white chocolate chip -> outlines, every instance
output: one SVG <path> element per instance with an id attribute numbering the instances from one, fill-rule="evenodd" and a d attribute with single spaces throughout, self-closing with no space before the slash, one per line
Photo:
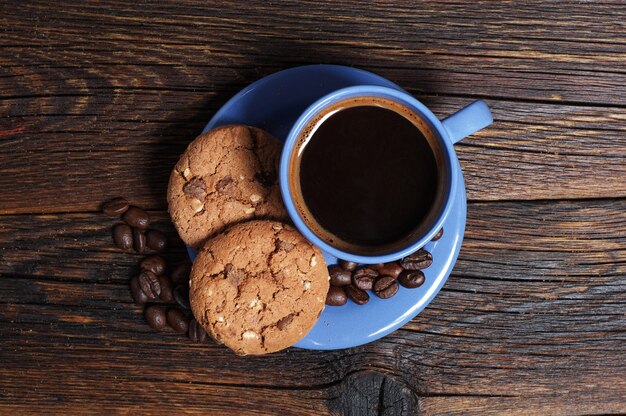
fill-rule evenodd
<path id="1" fill-rule="evenodd" d="M 244 213 L 246 214 L 250 214 L 254 213 L 256 209 L 253 207 L 248 208 L 244 209 Z"/>
<path id="2" fill-rule="evenodd" d="M 244 340 L 248 340 L 256 338 L 258 338 L 258 333 L 257 335 L 254 331 L 248 330 L 243 333 L 242 337 Z"/>
<path id="3" fill-rule="evenodd" d="M 244 180 L 244 176 L 243 175 L 239 175 L 239 180 Z"/>
<path id="4" fill-rule="evenodd" d="M 217 321 L 218 322 L 224 322 L 224 317 L 222 316 L 218 316 Z"/>
<path id="5" fill-rule="evenodd" d="M 317 263 L 317 260 L 315 255 L 313 255 L 310 261 L 310 263 L 311 267 L 315 267 Z"/>
<path id="6" fill-rule="evenodd" d="M 311 282 L 307 280 L 305 280 L 303 284 L 305 292 L 306 291 L 308 291 L 311 287 Z"/>
<path id="7" fill-rule="evenodd" d="M 203 202 L 195 198 L 193 198 L 191 202 L 192 209 L 196 212 L 196 213 L 201 211 L 204 209 L 204 205 Z"/>
<path id="8" fill-rule="evenodd" d="M 191 179 L 192 175 L 190 170 L 189 168 L 185 168 L 182 174 L 183 174 L 183 177 L 187 180 Z"/>
<path id="9" fill-rule="evenodd" d="M 282 224 L 278 223 L 276 223 L 272 225 L 272 227 L 275 231 L 279 231 L 283 229 L 283 228 Z"/>
<path id="10" fill-rule="evenodd" d="M 260 299 L 256 298 L 251 301 L 249 306 L 250 308 L 254 308 L 257 304 L 260 301 L 258 300 Z"/>
<path id="11" fill-rule="evenodd" d="M 262 200 L 262 197 L 260 195 L 256 194 L 252 194 L 250 197 L 250 199 L 252 203 L 256 203 Z"/>

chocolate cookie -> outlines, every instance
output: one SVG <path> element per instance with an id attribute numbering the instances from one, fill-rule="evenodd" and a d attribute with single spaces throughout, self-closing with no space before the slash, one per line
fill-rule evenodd
<path id="1" fill-rule="evenodd" d="M 329 285 L 329 277 L 322 253 L 291 226 L 279 222 L 258 220 L 234 225 L 214 238 L 207 241 L 198 254 L 193 266 L 190 278 L 190 299 L 192 310 L 196 319 L 216 341 L 222 343 L 240 355 L 270 353 L 289 347 L 306 335 L 313 326 L 323 309 Z"/>
<path id="2" fill-rule="evenodd" d="M 217 128 L 201 135 L 192 142 L 180 158 L 170 176 L 167 196 L 169 212 L 180 236 L 184 242 L 195 248 L 199 247 L 207 238 L 223 230 L 226 226 L 244 220 L 257 218 L 286 219 L 287 215 L 281 198 L 277 180 L 277 169 L 281 146 L 280 142 L 268 133 L 258 128 L 232 125 Z"/>

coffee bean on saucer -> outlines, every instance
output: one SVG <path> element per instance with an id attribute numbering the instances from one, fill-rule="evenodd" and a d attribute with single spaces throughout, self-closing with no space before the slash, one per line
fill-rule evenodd
<path id="1" fill-rule="evenodd" d="M 375 279 L 379 274 L 374 270 L 367 267 L 363 267 L 353 272 L 352 277 L 352 281 L 353 285 L 359 289 L 364 290 L 371 290 Z"/>
<path id="2" fill-rule="evenodd" d="M 189 324 L 188 335 L 191 340 L 196 343 L 204 343 L 208 340 L 208 335 L 202 326 L 194 319 L 192 319 Z"/>
<path id="3" fill-rule="evenodd" d="M 332 265 L 328 267 L 330 279 L 330 285 L 335 286 L 346 286 L 350 284 L 352 280 L 352 273 L 344 269 L 337 265 Z"/>
<path id="4" fill-rule="evenodd" d="M 145 233 L 141 230 L 137 228 L 133 228 L 133 246 L 136 252 L 141 253 L 145 252 L 146 244 L 146 237 Z"/>
<path id="5" fill-rule="evenodd" d="M 341 306 L 347 303 L 347 295 L 342 287 L 334 286 L 330 286 L 327 295 L 326 299 L 325 304 L 331 306 Z"/>
<path id="6" fill-rule="evenodd" d="M 132 229 L 126 224 L 118 223 L 113 228 L 113 239 L 116 246 L 123 250 L 130 250 L 133 245 L 133 240 Z"/>
<path id="7" fill-rule="evenodd" d="M 176 285 L 184 284 L 188 284 L 189 280 L 189 276 L 191 271 L 191 263 L 189 260 L 185 260 L 178 264 L 174 269 L 170 275 L 172 282 Z"/>
<path id="8" fill-rule="evenodd" d="M 137 278 L 136 276 L 131 279 L 130 283 L 131 293 L 133 298 L 137 304 L 144 304 L 149 301 L 149 300 L 148 296 L 144 293 L 139 284 L 138 276 Z"/>
<path id="9" fill-rule="evenodd" d="M 156 255 L 152 255 L 147 257 L 140 261 L 139 265 L 142 270 L 146 270 L 150 271 L 156 275 L 162 275 L 165 271 L 166 267 L 166 263 L 164 259 L 160 256 Z"/>
<path id="10" fill-rule="evenodd" d="M 122 220 L 132 227 L 137 228 L 143 230 L 147 229 L 150 223 L 150 218 L 148 213 L 142 209 L 135 206 L 130 206 L 126 212 L 122 215 Z"/>
<path id="11" fill-rule="evenodd" d="M 421 286 L 425 281 L 425 277 L 423 272 L 419 270 L 406 270 L 399 275 L 398 281 L 401 285 L 407 288 L 416 288 Z"/>
<path id="12" fill-rule="evenodd" d="M 391 276 L 382 276 L 376 280 L 373 290 L 375 294 L 379 297 L 383 299 L 387 299 L 393 296 L 397 293 L 399 286 L 397 281 Z"/>
<path id="13" fill-rule="evenodd" d="M 400 264 L 404 269 L 409 270 L 419 270 L 427 268 L 432 264 L 433 258 L 431 254 L 427 250 L 421 249 L 416 252 L 406 257 L 401 260 Z"/>
<path id="14" fill-rule="evenodd" d="M 339 260 L 339 264 L 344 270 L 351 271 L 355 270 L 357 266 L 357 263 L 349 261 L 343 260 Z"/>
<path id="15" fill-rule="evenodd" d="M 431 241 L 437 241 L 443 236 L 444 230 L 445 229 L 441 228 L 434 237 L 433 237 Z"/>
<path id="16" fill-rule="evenodd" d="M 185 284 L 179 285 L 173 290 L 173 297 L 177 304 L 186 310 L 190 310 L 189 293 L 189 287 Z"/>
<path id="17" fill-rule="evenodd" d="M 175 300 L 173 296 L 173 288 L 172 284 L 170 280 L 167 276 L 162 275 L 157 277 L 158 279 L 161 290 L 159 297 L 163 302 L 168 303 L 173 303 Z"/>
<path id="18" fill-rule="evenodd" d="M 109 200 L 102 205 L 102 210 L 105 215 L 113 217 L 121 215 L 127 211 L 129 207 L 129 204 L 127 200 L 121 197 L 120 197 Z"/>
<path id="19" fill-rule="evenodd" d="M 167 238 L 165 234 L 159 230 L 151 229 L 146 234 L 146 243 L 149 248 L 155 251 L 160 252 L 164 251 L 167 246 Z"/>
<path id="20" fill-rule="evenodd" d="M 392 276 L 395 280 L 403 270 L 402 266 L 395 262 L 388 262 L 388 263 L 372 265 L 368 266 L 370 268 L 377 271 L 381 276 Z"/>
<path id="21" fill-rule="evenodd" d="M 156 300 L 159 296 L 161 292 L 161 286 L 158 277 L 153 273 L 149 271 L 145 270 L 140 273 L 138 280 L 140 287 L 146 295 L 150 300 Z"/>
<path id="22" fill-rule="evenodd" d="M 352 285 L 345 287 L 345 291 L 347 295 L 352 301 L 358 305 L 362 305 L 367 303 L 369 301 L 369 297 L 368 293 Z"/>
<path id="23" fill-rule="evenodd" d="M 181 334 L 187 334 L 189 326 L 189 319 L 185 313 L 180 309 L 176 307 L 173 307 L 167 310 L 167 321 L 170 326 L 177 332 Z"/>

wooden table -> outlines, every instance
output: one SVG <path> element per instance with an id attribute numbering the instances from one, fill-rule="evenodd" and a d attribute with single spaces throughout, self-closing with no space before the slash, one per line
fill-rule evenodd
<path id="1" fill-rule="evenodd" d="M 0 10 L 0 414 L 200 414 L 359 415 L 382 414 L 597 414 L 626 412 L 626 6 L 623 1 L 587 2 L 355 2 L 351 1 L 131 2 L 80 0 L 57 4 L 47 1 L 3 1 Z M 360 67 L 387 77 L 418 97 L 442 117 L 480 97 L 491 106 L 496 123 L 456 146 L 465 176 L 469 201 L 466 237 L 453 274 L 432 304 L 402 329 L 372 344 L 347 350 L 322 352 L 293 349 L 263 357 L 240 359 L 216 344 L 196 345 L 175 334 L 158 334 L 149 328 L 129 295 L 128 279 L 137 272 L 137 255 L 124 254 L 111 246 L 111 221 L 98 212 L 101 201 L 120 194 L 149 209 L 162 229 L 174 233 L 167 220 L 165 194 L 167 175 L 185 146 L 229 97 L 252 81 L 279 70 L 309 63 L 333 63 Z"/>

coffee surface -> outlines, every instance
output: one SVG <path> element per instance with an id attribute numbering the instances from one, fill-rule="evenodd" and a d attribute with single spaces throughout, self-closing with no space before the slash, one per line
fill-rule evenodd
<path id="1" fill-rule="evenodd" d="M 340 109 L 326 116 L 302 149 L 299 176 L 302 197 L 307 208 L 317 223 L 329 233 L 348 243 L 358 246 L 378 246 L 392 243 L 405 237 L 414 230 L 431 210 L 437 190 L 437 163 L 429 142 L 415 124 L 400 113 L 379 105 L 359 105 Z"/>

